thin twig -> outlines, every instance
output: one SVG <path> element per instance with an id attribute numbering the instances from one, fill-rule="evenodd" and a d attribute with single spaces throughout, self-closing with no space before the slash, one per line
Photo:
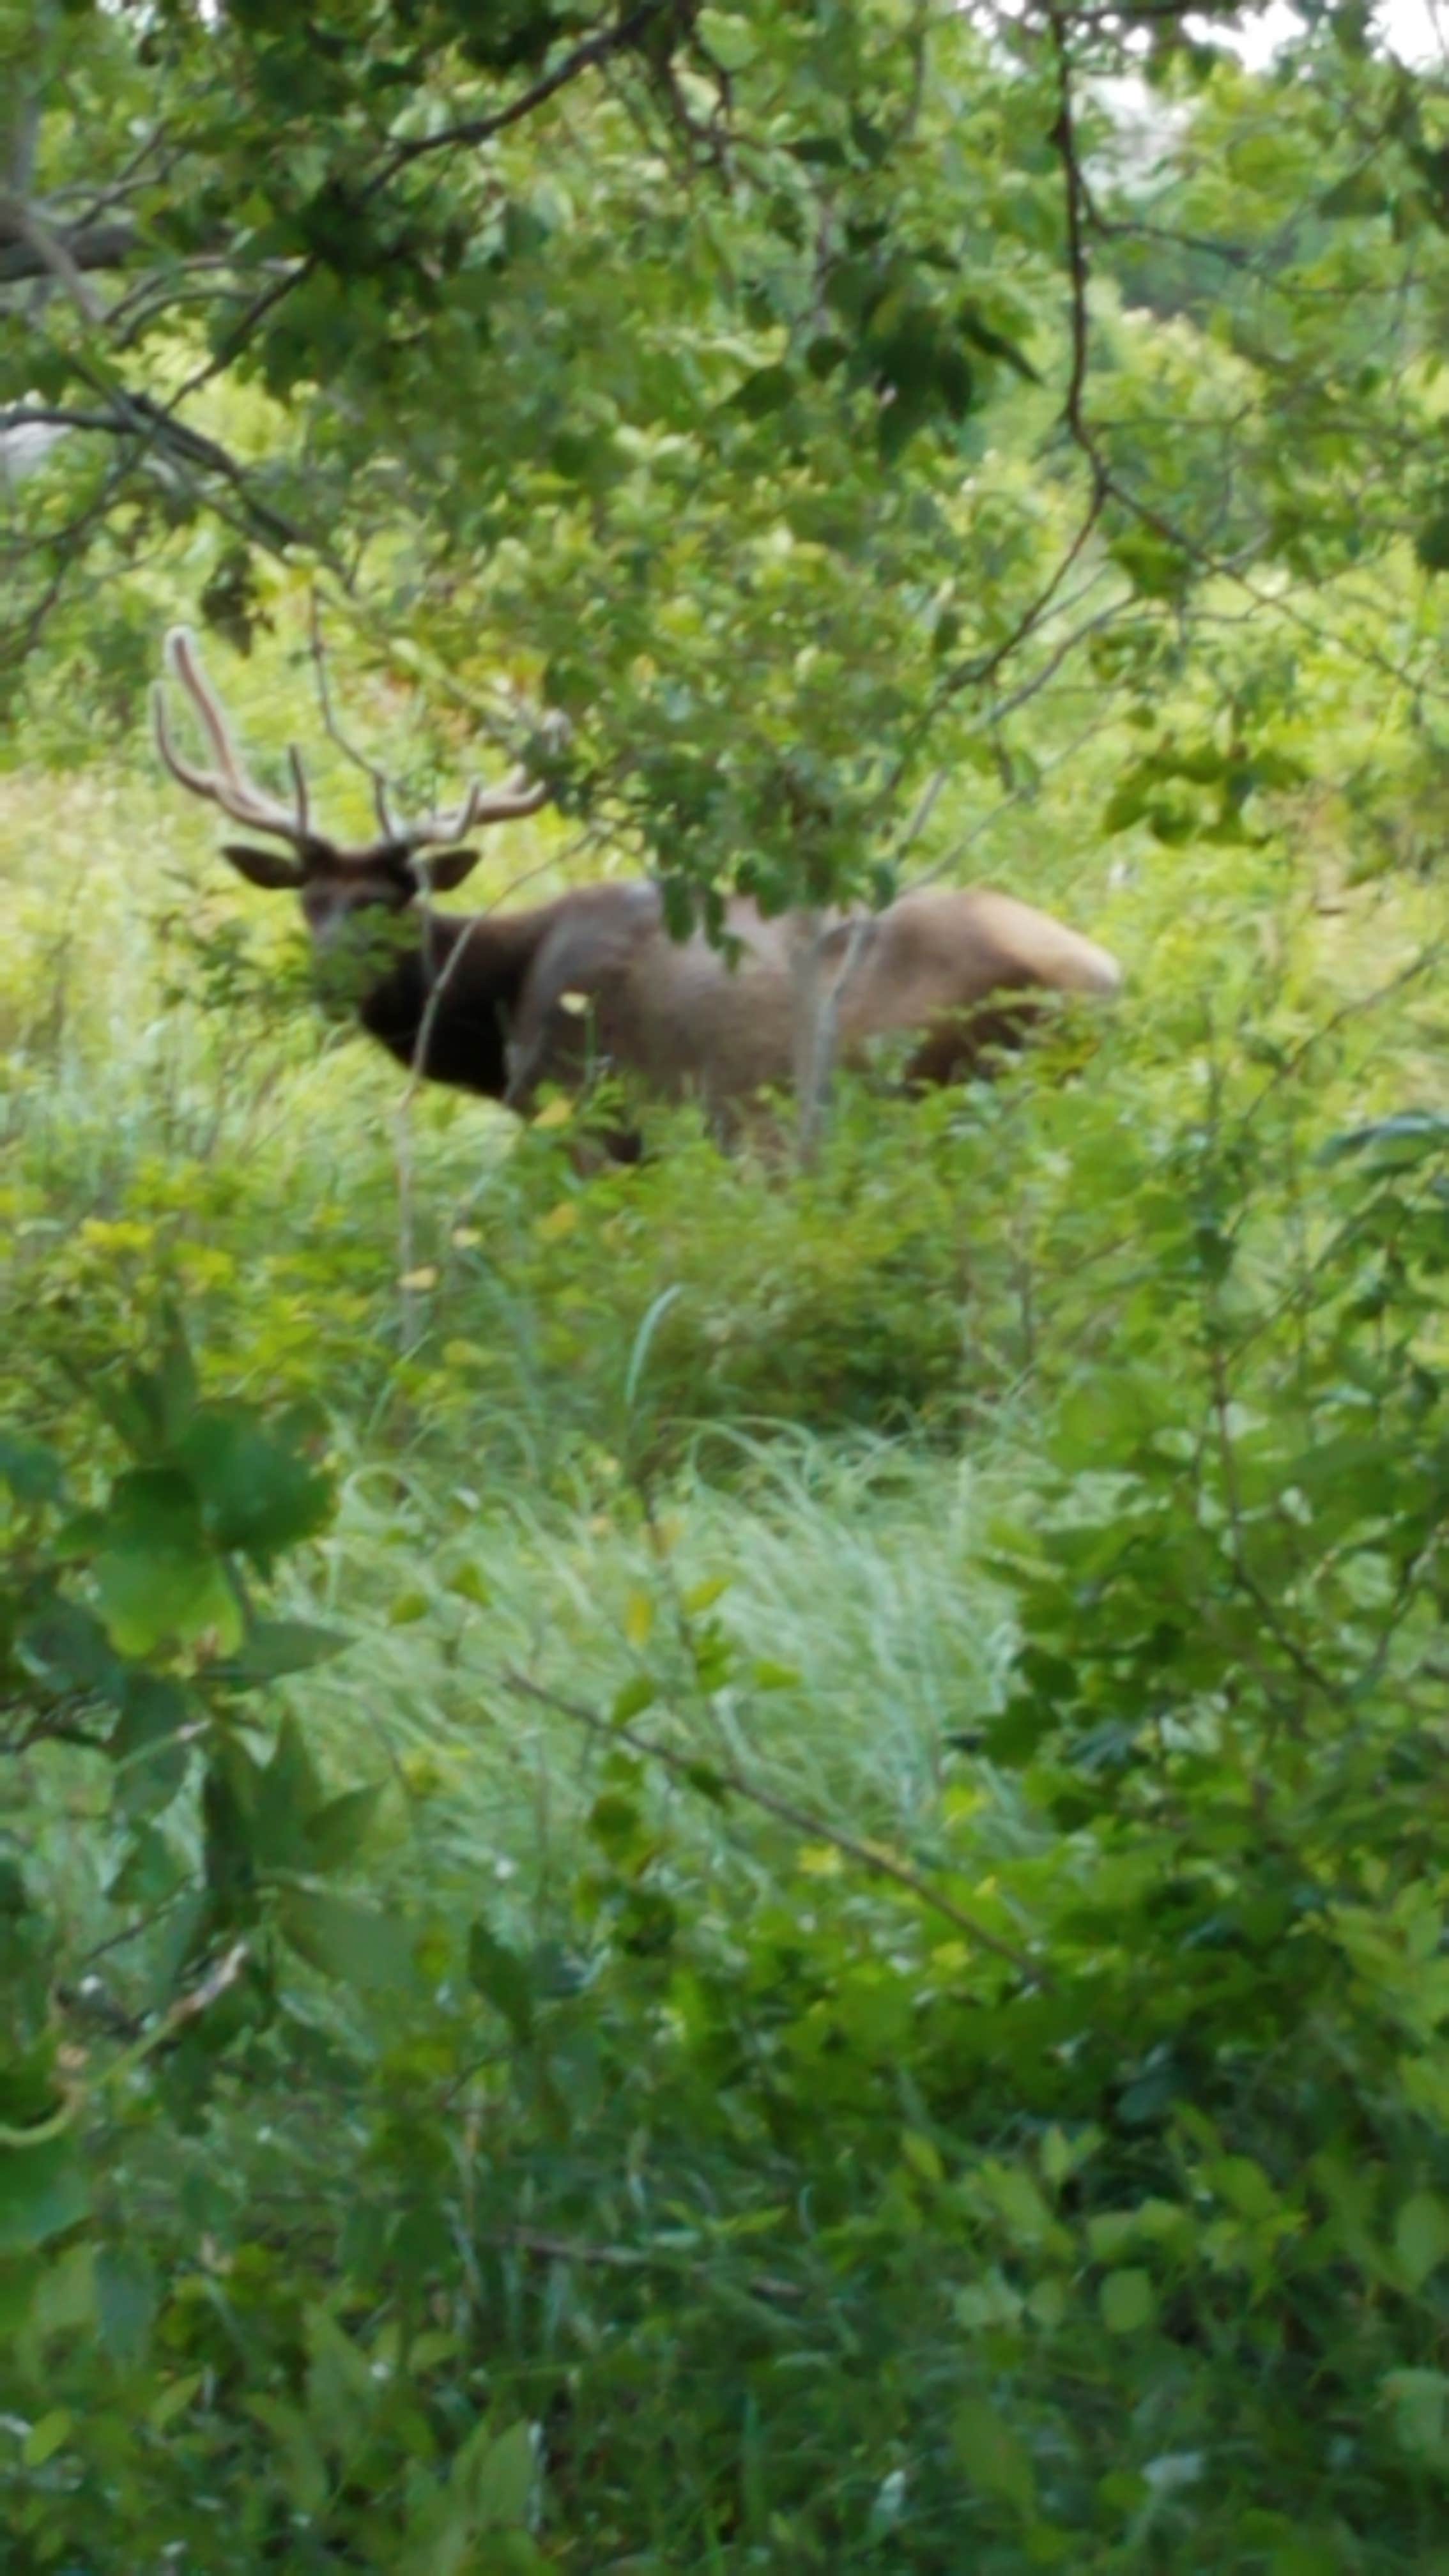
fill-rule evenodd
<path id="1" fill-rule="evenodd" d="M 633 46 L 655 20 L 677 5 L 677 0 L 642 0 L 642 4 L 616 23 L 583 40 L 551 70 L 502 108 L 401 143 L 362 193 L 364 201 L 389 184 L 397 174 L 426 156 L 461 146 L 474 146 L 491 140 L 529 116 L 590 69 L 607 63 L 613 56 Z"/>
<path id="2" fill-rule="evenodd" d="M 697 1787 L 703 1771 L 711 1788 L 732 1795 L 781 1821 L 809 1841 L 827 1844 L 871 1874 L 889 1880 L 946 1921 L 971 1944 L 1009 1964 L 1026 1983 L 1050 1991 L 1055 1983 L 1044 1964 L 980 1923 L 905 1862 L 798 1805 L 712 1756 L 704 1760 L 643 1736 L 627 1723 L 616 1723 L 585 1704 L 543 1687 L 510 1667 L 501 1676 L 511 1692 L 565 1716 L 600 1739 L 623 1747 Z"/>

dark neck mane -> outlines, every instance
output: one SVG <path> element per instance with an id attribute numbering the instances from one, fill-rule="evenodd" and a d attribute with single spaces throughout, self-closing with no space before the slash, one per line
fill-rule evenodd
<path id="1" fill-rule="evenodd" d="M 507 1089 L 506 1043 L 522 983 L 547 920 L 549 908 L 508 918 L 439 916 L 419 921 L 417 942 L 400 955 L 359 1004 L 362 1023 L 401 1062 L 435 1080 L 499 1099 Z"/>

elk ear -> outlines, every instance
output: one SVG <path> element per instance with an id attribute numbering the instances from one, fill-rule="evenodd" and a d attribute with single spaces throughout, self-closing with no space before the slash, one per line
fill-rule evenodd
<path id="1" fill-rule="evenodd" d="M 296 861 L 278 852 L 250 845 L 229 843 L 223 845 L 223 854 L 247 881 L 257 887 L 269 890 L 299 889 L 304 881 L 303 870 Z"/>
<path id="2" fill-rule="evenodd" d="M 412 872 L 416 880 L 433 894 L 448 893 L 461 884 L 477 863 L 479 852 L 469 848 L 459 848 L 421 857 L 412 861 Z"/>

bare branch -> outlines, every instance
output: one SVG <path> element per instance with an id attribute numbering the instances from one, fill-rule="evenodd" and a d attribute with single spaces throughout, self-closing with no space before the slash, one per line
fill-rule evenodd
<path id="1" fill-rule="evenodd" d="M 99 302 L 82 283 L 82 273 L 120 268 L 137 248 L 140 238 L 136 225 L 120 219 L 79 226 L 52 235 L 32 217 L 12 193 L 0 197 L 0 284 L 14 284 L 51 276 L 57 280 L 92 322 L 103 318 Z"/>
<path id="2" fill-rule="evenodd" d="M 95 327 L 105 320 L 102 302 L 85 281 L 74 253 L 74 244 L 51 232 L 27 201 L 11 189 L 0 190 L 0 240 L 8 236 L 11 246 L 9 257 L 28 258 L 29 265 L 17 272 L 22 276 L 41 277 L 48 275 L 60 286 L 87 324 Z M 0 249 L 0 278 L 4 278 L 6 253 Z"/>
<path id="3" fill-rule="evenodd" d="M 1055 1983 L 1044 1963 L 988 1929 L 912 1867 L 875 1843 L 866 1841 L 747 1777 L 733 1765 L 668 1746 L 579 1702 L 542 1687 L 520 1672 L 508 1669 L 502 1677 L 511 1693 L 559 1713 L 616 1748 L 621 1744 L 645 1760 L 698 1787 L 702 1768 L 714 1787 L 778 1819 L 811 1843 L 825 1843 L 872 1875 L 888 1879 L 947 1922 L 975 1947 L 1006 1962 L 1027 1984 L 1050 1991 Z"/>
<path id="4" fill-rule="evenodd" d="M 402 143 L 363 193 L 369 196 L 388 184 L 404 168 L 439 151 L 485 143 L 528 117 L 587 71 L 607 63 L 612 57 L 632 47 L 656 20 L 678 8 L 679 0 L 644 0 L 611 27 L 586 38 L 532 86 L 502 108 Z"/>

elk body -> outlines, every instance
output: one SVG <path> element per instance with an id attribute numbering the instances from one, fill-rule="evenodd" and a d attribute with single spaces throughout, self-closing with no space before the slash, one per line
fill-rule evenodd
<path id="1" fill-rule="evenodd" d="M 216 768 L 201 771 L 175 749 L 161 686 L 154 695 L 158 749 L 171 775 L 247 831 L 278 843 L 226 842 L 223 853 L 252 885 L 297 891 L 314 941 L 324 949 L 357 936 L 381 915 L 411 914 L 417 926 L 365 982 L 358 1008 L 365 1027 L 403 1063 L 427 1076 L 522 1109 L 545 1083 L 580 1090 L 597 1069 L 625 1074 L 657 1098 L 696 1097 L 718 1124 L 764 1087 L 788 1087 L 796 1069 L 801 939 L 817 942 L 813 963 L 843 1062 L 858 1061 L 869 1040 L 893 1033 L 918 1041 L 907 1059 L 908 1082 L 939 1085 L 978 1069 L 988 1051 L 1018 1039 L 1036 993 L 1115 994 L 1121 971 L 1107 951 L 1034 908 L 990 888 L 907 892 L 880 913 L 766 919 L 744 898 L 728 904 L 725 947 L 669 937 L 658 890 L 647 883 L 595 883 L 531 909 L 461 917 L 436 913 L 430 898 L 453 891 L 477 862 L 464 837 L 482 825 L 536 811 L 548 790 L 520 774 L 490 793 L 475 783 L 456 810 L 401 825 L 377 788 L 379 836 L 366 846 L 345 848 L 313 829 L 304 772 L 294 752 L 290 806 L 258 789 L 247 775 L 189 634 L 173 630 L 167 657 L 205 732 Z"/>

